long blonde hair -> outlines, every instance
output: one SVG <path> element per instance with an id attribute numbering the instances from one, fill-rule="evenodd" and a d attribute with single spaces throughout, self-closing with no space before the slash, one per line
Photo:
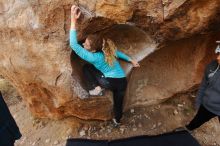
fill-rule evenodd
<path id="1" fill-rule="evenodd" d="M 103 41 L 103 45 L 102 50 L 105 56 L 105 61 L 111 66 L 113 66 L 113 64 L 116 59 L 116 47 L 115 43 L 111 40 L 109 39 L 105 39 L 104 37 Z"/>

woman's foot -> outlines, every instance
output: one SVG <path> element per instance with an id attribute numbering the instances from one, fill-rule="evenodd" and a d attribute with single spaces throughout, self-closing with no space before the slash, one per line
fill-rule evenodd
<path id="1" fill-rule="evenodd" d="M 95 89 L 91 90 L 89 90 L 89 95 L 94 96 L 102 96 L 103 95 L 103 91 L 102 93 L 103 89 L 99 86 L 98 85 Z"/>
<path id="2" fill-rule="evenodd" d="M 113 123 L 113 127 L 117 128 L 118 127 L 120 126 L 120 123 L 116 121 L 118 120 L 114 119 L 116 118 L 112 119 Z"/>
<path id="3" fill-rule="evenodd" d="M 190 130 L 185 126 L 183 127 L 179 127 L 175 129 L 174 128 L 174 132 L 187 131 L 191 134 L 193 132 Z"/>

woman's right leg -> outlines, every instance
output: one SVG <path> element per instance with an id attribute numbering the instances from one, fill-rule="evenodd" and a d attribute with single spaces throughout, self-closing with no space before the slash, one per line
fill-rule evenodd
<path id="1" fill-rule="evenodd" d="M 187 129 L 191 131 L 199 127 L 203 124 L 216 116 L 216 115 L 210 112 L 202 105 L 201 105 L 196 115 L 192 121 L 187 125 L 186 126 Z"/>
<path id="2" fill-rule="evenodd" d="M 91 64 L 85 64 L 83 67 L 83 73 L 87 83 L 88 89 L 89 90 L 95 89 L 98 85 L 99 87 L 99 84 L 97 78 L 99 75 L 100 77 L 100 73 L 96 71 L 97 69 Z"/>
<path id="3" fill-rule="evenodd" d="M 116 90 L 114 91 L 113 92 L 113 99 L 114 103 L 113 108 L 115 118 L 117 123 L 120 123 L 121 117 L 122 119 L 123 106 L 123 102 L 125 94 L 125 90 L 122 90 L 118 91 L 120 90 Z"/>
<path id="4" fill-rule="evenodd" d="M 102 72 L 95 68 L 95 66 L 91 64 L 86 64 L 85 66 L 84 64 L 83 71 L 84 75 L 86 79 L 87 84 L 90 96 L 91 95 L 99 95 L 99 96 L 103 95 L 103 89 L 101 88 L 111 88 L 108 86 L 110 86 L 108 81 L 104 76 Z"/>
<path id="5" fill-rule="evenodd" d="M 113 105 L 114 117 L 117 123 L 120 123 L 121 117 L 122 119 L 123 106 L 123 102 L 126 91 L 127 86 L 127 82 L 126 78 L 108 78 L 109 81 L 111 86 L 110 87 L 113 93 Z"/>

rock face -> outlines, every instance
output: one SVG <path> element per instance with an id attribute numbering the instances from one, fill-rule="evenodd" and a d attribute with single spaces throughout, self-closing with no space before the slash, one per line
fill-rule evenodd
<path id="1" fill-rule="evenodd" d="M 125 99 L 125 110 L 134 106 L 156 104 L 170 97 L 179 92 L 185 91 L 200 83 L 205 64 L 214 58 L 213 50 L 216 47 L 215 40 L 220 39 L 220 28 L 218 27 L 220 23 L 220 0 L 207 1 L 193 0 L 147 0 L 143 1 L 131 0 L 81 0 L 77 1 L 63 0 L 46 1 L 38 0 L 26 1 L 2 0 L 0 3 L 0 75 L 8 79 L 18 91 L 34 115 L 38 117 L 45 117 L 56 119 L 71 116 L 75 116 L 85 119 L 99 119 L 106 120 L 111 118 L 112 104 L 111 92 L 107 92 L 106 97 L 99 97 L 81 100 L 88 96 L 85 86 L 81 68 L 85 62 L 79 59 L 70 49 L 69 44 L 70 9 L 72 4 L 78 4 L 83 13 L 78 26 L 78 39 L 83 40 L 88 34 L 97 33 L 104 33 L 116 43 L 121 50 L 140 61 L 141 68 L 133 69 L 129 63 L 122 62 L 123 68 L 127 71 L 129 84 Z"/>

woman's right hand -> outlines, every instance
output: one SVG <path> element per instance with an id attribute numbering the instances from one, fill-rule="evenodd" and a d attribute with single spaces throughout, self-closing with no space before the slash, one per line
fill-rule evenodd
<path id="1" fill-rule="evenodd" d="M 76 22 L 77 18 L 78 20 L 81 14 L 81 12 L 78 6 L 74 5 L 72 5 L 71 10 L 71 18 L 73 22 Z"/>

